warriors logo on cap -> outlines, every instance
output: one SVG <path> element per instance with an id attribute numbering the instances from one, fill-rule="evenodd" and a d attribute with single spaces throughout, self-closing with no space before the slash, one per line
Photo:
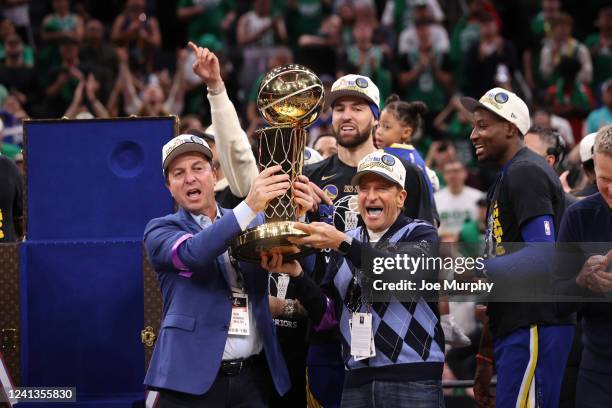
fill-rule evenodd
<path id="1" fill-rule="evenodd" d="M 392 156 L 388 154 L 386 154 L 381 157 L 381 161 L 385 164 L 389 166 L 393 166 L 395 163 L 395 158 Z"/>
<path id="2" fill-rule="evenodd" d="M 378 175 L 392 182 L 397 184 L 403 189 L 405 184 L 406 170 L 403 164 L 394 156 L 381 150 L 372 153 L 366 156 L 358 163 L 357 174 L 353 177 L 352 182 L 355 185 L 359 183 L 359 179 L 365 174 L 369 173 Z"/>
<path id="3" fill-rule="evenodd" d="M 368 82 L 365 78 L 361 77 L 357 77 L 359 78 L 356 78 L 355 83 L 358 87 L 363 88 L 367 88 L 368 86 Z"/>
<path id="4" fill-rule="evenodd" d="M 502 104 L 507 102 L 509 98 L 507 93 L 503 92 L 499 92 L 494 96 L 494 100 L 499 103 Z"/>

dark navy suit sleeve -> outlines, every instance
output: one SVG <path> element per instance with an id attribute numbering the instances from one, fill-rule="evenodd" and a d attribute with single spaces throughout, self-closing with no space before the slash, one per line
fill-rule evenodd
<path id="1" fill-rule="evenodd" d="M 554 292 L 563 296 L 582 296 L 587 297 L 593 294 L 589 290 L 582 288 L 576 283 L 576 279 L 586 259 L 580 247 L 580 243 L 585 239 L 578 232 L 576 226 L 575 212 L 570 209 L 565 214 L 562 220 L 558 238 L 557 249 L 555 259 L 555 266 L 553 269 L 553 275 L 552 284 Z"/>

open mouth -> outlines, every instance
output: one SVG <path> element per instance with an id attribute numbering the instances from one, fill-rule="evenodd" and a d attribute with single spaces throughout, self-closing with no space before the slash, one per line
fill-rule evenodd
<path id="1" fill-rule="evenodd" d="M 484 152 L 484 146 L 480 144 L 474 144 L 475 152 L 478 155 Z"/>
<path id="2" fill-rule="evenodd" d="M 340 130 L 343 132 L 352 132 L 356 130 L 356 127 L 352 125 L 348 124 L 347 124 L 340 126 Z"/>
<path id="3" fill-rule="evenodd" d="M 366 207 L 366 212 L 368 216 L 373 217 L 377 217 L 381 215 L 382 215 L 383 209 L 382 207 Z"/>
<path id="4" fill-rule="evenodd" d="M 187 197 L 191 199 L 194 199 L 200 196 L 201 192 L 201 190 L 197 189 L 191 189 L 187 191 Z"/>

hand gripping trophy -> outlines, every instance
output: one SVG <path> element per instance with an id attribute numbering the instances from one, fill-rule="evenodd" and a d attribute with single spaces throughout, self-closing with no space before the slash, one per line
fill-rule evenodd
<path id="1" fill-rule="evenodd" d="M 272 126 L 256 131 L 259 141 L 259 155 L 258 160 L 260 169 L 281 165 L 283 172 L 289 174 L 292 184 L 302 172 L 303 158 L 307 135 L 305 128 L 316 121 L 324 102 L 324 88 L 319 78 L 309 69 L 301 65 L 289 64 L 268 72 L 262 81 L 258 93 L 257 104 L 260 114 Z M 264 211 L 265 223 L 247 230 L 233 241 L 232 248 L 233 256 L 243 261 L 259 263 L 262 252 L 275 251 L 282 251 L 285 260 L 295 259 L 313 252 L 310 248 L 297 246 L 289 242 L 286 238 L 307 235 L 292 226 L 298 219 L 297 209 L 291 188 L 285 194 L 270 201 Z"/>

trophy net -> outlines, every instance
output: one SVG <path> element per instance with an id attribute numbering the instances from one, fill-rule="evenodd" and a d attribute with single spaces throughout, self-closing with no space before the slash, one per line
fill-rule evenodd
<path id="1" fill-rule="evenodd" d="M 303 155 L 306 139 L 306 132 L 303 128 L 285 127 L 272 127 L 270 128 L 261 129 L 256 132 L 259 138 L 259 166 L 263 169 L 278 165 L 282 168 L 281 172 L 289 175 L 291 183 L 295 182 L 301 173 L 303 164 Z M 270 201 L 264 211 L 266 222 L 283 221 L 297 221 L 297 207 L 294 201 L 294 196 L 293 191 L 290 187 L 285 194 Z"/>

